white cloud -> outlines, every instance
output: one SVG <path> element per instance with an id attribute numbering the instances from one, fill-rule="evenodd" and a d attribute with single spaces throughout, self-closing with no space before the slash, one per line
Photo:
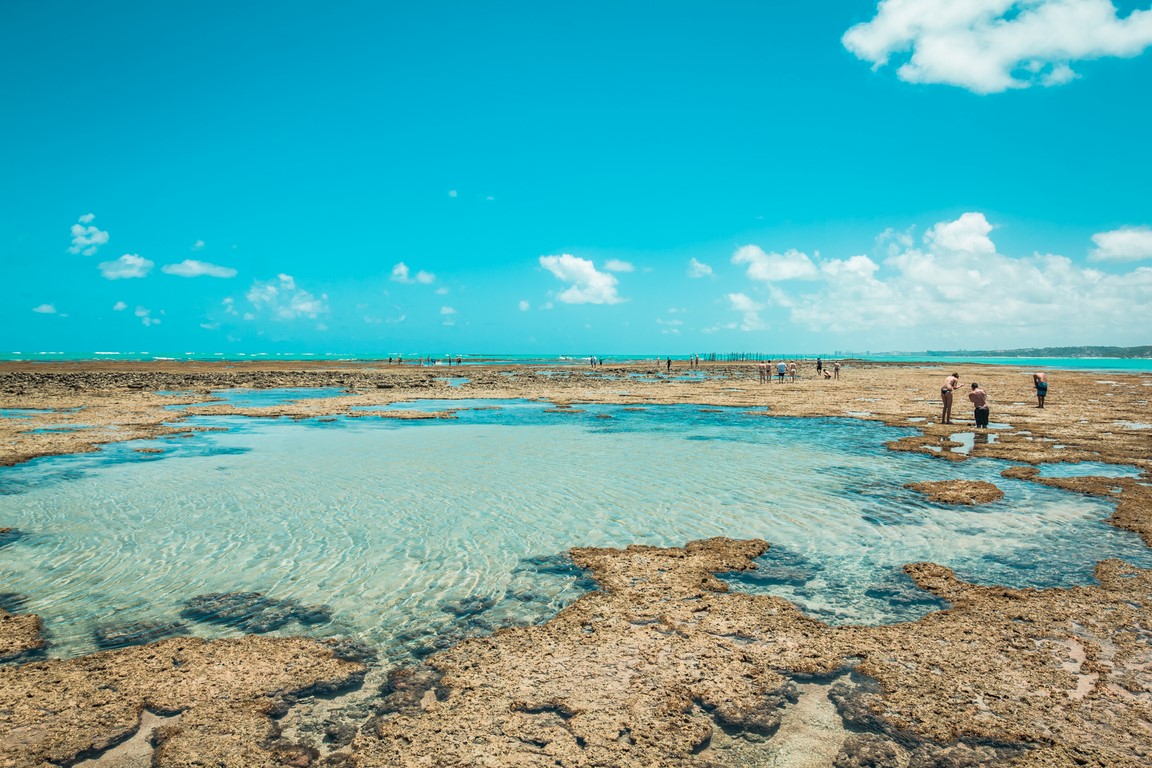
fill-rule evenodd
<path id="1" fill-rule="evenodd" d="M 255 281 L 245 296 L 255 309 L 269 311 L 276 320 L 289 320 L 303 317 L 314 318 L 329 311 L 326 294 L 317 297 L 297 286 L 292 276 L 280 273 L 275 280 L 263 281 Z M 247 313 L 244 319 L 253 319 L 252 313 Z"/>
<path id="2" fill-rule="evenodd" d="M 878 261 L 867 255 L 818 260 L 816 280 L 786 293 L 772 283 L 767 288 L 772 306 L 786 313 L 791 323 L 806 331 L 836 334 L 844 344 L 906 349 L 1044 346 L 1073 343 L 1138 344 L 1152 325 L 1152 267 L 1139 267 L 1122 274 L 1109 274 L 1060 255 L 1039 253 L 1018 257 L 999 253 L 989 236 L 992 226 L 981 213 L 972 213 L 929 227 L 920 244 L 877 243 L 878 250 L 888 252 Z M 728 298 L 733 311 L 757 312 L 757 302 L 735 293 Z M 1054 322 L 1060 318 L 1075 318 L 1075 323 Z M 746 318 L 744 325 L 755 325 L 755 316 Z M 1098 246 L 1109 247 L 1107 237 Z"/>
<path id="3" fill-rule="evenodd" d="M 448 191 L 448 196 L 451 198 L 457 198 L 458 196 L 458 191 L 454 189 Z"/>
<path id="4" fill-rule="evenodd" d="M 739 326 L 741 331 L 751 331 L 762 330 L 767 327 L 758 312 L 765 306 L 742 293 L 730 293 L 726 295 L 732 310 L 742 313 L 742 320 Z"/>
<path id="5" fill-rule="evenodd" d="M 623 301 L 617 294 L 618 279 L 613 275 L 598 271 L 592 261 L 567 254 L 540 256 L 538 262 L 560 280 L 572 284 L 557 296 L 560 301 L 573 304 L 614 304 Z"/>
<path id="6" fill-rule="evenodd" d="M 857 57 L 873 64 L 874 69 L 884 66 L 894 57 L 900 62 L 896 75 L 906 82 L 951 84 L 983 94 L 1040 85 L 1056 86 L 1076 78 L 1071 62 L 1106 57 L 1135 57 L 1152 44 L 1152 10 L 1136 10 L 1121 20 L 1111 0 L 880 0 L 873 20 L 853 26 L 842 36 L 842 44 Z"/>
<path id="7" fill-rule="evenodd" d="M 153 262 L 136 254 L 125 254 L 115 261 L 103 262 L 99 264 L 99 269 L 104 277 L 111 280 L 122 279 L 143 278 L 149 273 L 154 265 Z"/>
<path id="8" fill-rule="evenodd" d="M 193 244 L 189 250 L 196 251 L 200 251 L 205 247 L 206 243 L 201 239 L 197 239 Z"/>
<path id="9" fill-rule="evenodd" d="M 115 311 L 122 311 L 127 308 L 127 304 L 123 301 L 117 301 L 112 308 Z"/>
<path id="10" fill-rule="evenodd" d="M 518 302 L 518 307 L 521 312 L 525 312 L 529 311 L 530 307 L 530 302 L 526 300 L 522 300 Z"/>
<path id="11" fill-rule="evenodd" d="M 440 315 L 453 315 L 457 314 L 457 310 L 452 307 L 448 306 L 442 306 L 440 309 Z"/>
<path id="12" fill-rule="evenodd" d="M 435 282 L 435 274 L 424 271 L 418 271 L 415 275 L 411 275 L 409 267 L 403 262 L 399 262 L 393 268 L 391 274 L 391 280 L 397 282 L 405 284 L 411 284 L 418 283 L 427 285 Z"/>
<path id="13" fill-rule="evenodd" d="M 33 308 L 31 311 L 35 313 L 46 314 L 57 314 L 56 308 L 51 304 L 44 303 Z"/>
<path id="14" fill-rule="evenodd" d="M 160 324 L 161 320 L 160 319 L 151 317 L 151 310 L 148 309 L 142 306 L 137 306 L 134 312 L 135 316 L 140 319 L 143 325 L 147 327 L 156 324 Z"/>
<path id="15" fill-rule="evenodd" d="M 164 273 L 187 278 L 191 277 L 206 276 L 221 278 L 232 278 L 238 273 L 234 268 L 226 267 L 191 259 L 187 259 L 177 264 L 164 265 L 160 270 Z"/>
<path id="16" fill-rule="evenodd" d="M 766 253 L 757 245 L 746 245 L 737 249 L 731 259 L 734 264 L 748 264 L 747 276 L 755 280 L 769 282 L 797 279 L 808 279 L 816 276 L 818 271 L 813 261 L 804 253 L 791 249 L 784 253 Z"/>
<path id="17" fill-rule="evenodd" d="M 96 226 L 90 224 L 95 218 L 94 214 L 89 213 L 79 217 L 79 223 L 72 225 L 70 230 L 72 237 L 72 244 L 68 249 L 68 253 L 90 256 L 95 254 L 100 246 L 106 244 L 109 240 L 109 233 L 98 229 Z"/>
<path id="18" fill-rule="evenodd" d="M 605 264 L 605 270 L 613 272 L 634 272 L 634 266 L 629 262 L 616 259 L 610 259 Z"/>
<path id="19" fill-rule="evenodd" d="M 1120 229 L 1094 234 L 1091 239 L 1097 247 L 1090 254 L 1091 259 L 1097 261 L 1130 261 L 1152 258 L 1152 227 L 1125 227 Z"/>
<path id="20" fill-rule="evenodd" d="M 988 236 L 993 227 L 980 212 L 966 212 L 954 221 L 937 223 L 925 233 L 925 242 L 944 252 L 961 253 L 995 253 L 995 246 Z"/>
<path id="21" fill-rule="evenodd" d="M 699 261 L 694 257 L 690 259 L 687 275 L 691 278 L 700 278 L 712 276 L 713 272 L 712 267 Z"/>

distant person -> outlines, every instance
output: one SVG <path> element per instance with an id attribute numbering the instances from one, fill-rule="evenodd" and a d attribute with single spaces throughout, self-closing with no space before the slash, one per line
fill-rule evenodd
<path id="1" fill-rule="evenodd" d="M 458 355 L 456 359 L 456 365 L 459 366 L 462 364 L 462 356 Z"/>
<path id="2" fill-rule="evenodd" d="M 765 384 L 769 376 L 769 367 L 771 363 L 769 360 L 768 362 L 760 361 L 757 366 L 759 375 L 759 384 Z"/>
<path id="3" fill-rule="evenodd" d="M 783 384 L 787 370 L 787 364 L 783 360 L 778 363 L 776 367 L 778 376 L 778 382 Z"/>
<path id="4" fill-rule="evenodd" d="M 841 365 L 837 360 L 833 366 L 833 370 L 834 374 L 833 378 L 839 381 Z"/>
<path id="5" fill-rule="evenodd" d="M 830 380 L 833 376 L 833 372 L 826 368 L 822 370 L 822 375 L 825 380 Z"/>
<path id="6" fill-rule="evenodd" d="M 1038 372 L 1033 374 L 1033 379 L 1038 401 L 1038 408 L 1044 408 L 1044 404 L 1048 387 L 1046 372 Z"/>
<path id="7" fill-rule="evenodd" d="M 666 370 L 669 374 L 670 372 L 672 360 L 671 357 L 669 357 L 666 362 Z"/>
<path id="8" fill-rule="evenodd" d="M 788 364 L 788 372 L 790 377 L 790 381 L 794 383 L 796 381 L 797 369 L 797 363 L 793 361 Z"/>
<path id="9" fill-rule="evenodd" d="M 816 361 L 816 370 L 818 374 L 821 373 L 823 368 L 822 360 L 819 356 Z"/>
<path id="10" fill-rule="evenodd" d="M 976 382 L 971 383 L 971 391 L 968 396 L 974 406 L 975 428 L 987 428 L 989 423 L 989 416 L 990 410 L 987 404 L 987 394 L 980 388 Z"/>
<path id="11" fill-rule="evenodd" d="M 946 378 L 941 388 L 941 397 L 943 405 L 941 419 L 941 424 L 951 424 L 951 415 L 954 391 L 960 386 L 958 373 L 954 372 Z"/>

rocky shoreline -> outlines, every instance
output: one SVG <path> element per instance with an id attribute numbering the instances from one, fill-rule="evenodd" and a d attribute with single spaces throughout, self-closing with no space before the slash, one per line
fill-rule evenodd
<path id="1" fill-rule="evenodd" d="M 405 765 L 594 766 L 1134 766 L 1152 763 L 1152 574 L 1113 560 L 1097 564 L 1098 584 L 1067 589 L 1017 590 L 966 584 L 938 564 L 910 563 L 904 569 L 919 588 L 952 606 L 911 623 L 877 627 L 833 627 L 805 616 L 786 600 L 731 591 L 714 573 L 749 570 L 769 542 L 711 539 L 676 548 L 576 549 L 570 554 L 600 587 L 539 626 L 509 628 L 458 643 L 413 667 L 376 671 L 357 649 L 305 639 L 258 637 L 211 641 L 177 637 L 67 660 L 35 658 L 42 641 L 38 616 L 19 612 L 18 595 L 0 604 L 0 659 L 0 711 L 0 766 L 73 765 L 90 758 L 93 766 L 382 766 Z M 351 407 L 420 399 L 527 398 L 551 402 L 560 412 L 586 402 L 638 406 L 682 403 L 745 408 L 768 417 L 789 416 L 861 418 L 920 431 L 887 447 L 956 462 L 978 455 L 1018 462 L 1006 475 L 1116 501 L 1112 523 L 1152 541 L 1152 430 L 1148 421 L 1152 375 L 1054 371 L 1046 409 L 1035 409 L 1029 372 L 1009 366 L 971 367 L 961 375 L 990 392 L 995 430 L 976 433 L 958 399 L 956 425 L 937 424 L 939 367 L 846 365 L 841 381 L 823 381 L 807 370 L 799 382 L 759 384 L 755 364 L 706 364 L 690 378 L 643 364 L 595 369 L 512 366 L 418 367 L 371 364 L 205 363 L 0 364 L 0 406 L 18 417 L 0 418 L 0 465 L 48 455 L 98 450 L 101 444 L 192 433 L 191 415 L 230 414 L 261 418 L 452 418 L 452 412 L 352 411 Z M 282 604 L 256 594 L 208 597 L 190 609 L 242 623 L 259 604 L 263 623 L 317 620 L 323 607 Z M 239 407 L 211 399 L 213 389 L 338 387 L 339 395 L 268 407 Z M 1113 463 L 1141 469 L 1140 478 L 1040 478 L 1035 464 L 1079 461 Z M 959 479 L 918 489 L 948 503 L 985 503 L 999 490 Z M 113 757 L 154 714 L 164 720 L 129 757 Z M 0 528 L 0 555 L 17 533 Z"/>

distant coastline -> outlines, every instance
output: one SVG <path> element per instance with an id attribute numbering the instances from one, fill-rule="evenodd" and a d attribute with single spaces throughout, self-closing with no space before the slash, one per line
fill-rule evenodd
<path id="1" fill-rule="evenodd" d="M 930 357 L 957 357 L 1066 358 L 1109 358 L 1132 359 L 1152 359 L 1152 346 L 1121 347 L 1107 346 L 1075 346 L 1067 347 L 1026 348 L 1009 350 L 960 350 L 950 351 L 928 350 L 924 354 Z"/>

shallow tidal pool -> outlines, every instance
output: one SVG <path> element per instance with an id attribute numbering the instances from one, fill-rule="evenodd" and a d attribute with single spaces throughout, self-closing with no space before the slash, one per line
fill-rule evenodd
<path id="1" fill-rule="evenodd" d="M 425 654 L 458 638 L 508 624 L 544 621 L 592 586 L 562 555 L 571 546 L 679 545 L 705 537 L 764 538 L 773 545 L 753 573 L 725 576 L 734 589 L 781 595 L 821 620 L 837 623 L 878 623 L 912 620 L 943 605 L 913 587 L 899 566 L 924 559 L 948 565 L 966 580 L 1017 587 L 1091 584 L 1093 563 L 1112 556 L 1152 568 L 1152 557 L 1137 536 L 1106 525 L 1110 502 L 998 476 L 1006 462 L 976 459 L 956 463 L 884 449 L 884 443 L 912 432 L 851 419 L 768 418 L 741 410 L 680 406 L 582 406 L 568 410 L 528 401 L 424 401 L 402 406 L 416 411 L 466 407 L 451 420 L 383 420 L 379 414 L 308 420 L 196 417 L 190 425 L 226 429 L 161 440 L 114 444 L 95 454 L 47 458 L 0 470 L 0 524 L 20 530 L 0 544 L 0 595 L 11 607 L 42 615 L 53 655 L 69 656 L 173 631 L 213 637 L 254 630 L 356 639 L 388 658 Z M 949 479 L 987 480 L 1005 490 L 1004 500 L 979 507 L 940 506 L 903 487 L 906 482 Z"/>

